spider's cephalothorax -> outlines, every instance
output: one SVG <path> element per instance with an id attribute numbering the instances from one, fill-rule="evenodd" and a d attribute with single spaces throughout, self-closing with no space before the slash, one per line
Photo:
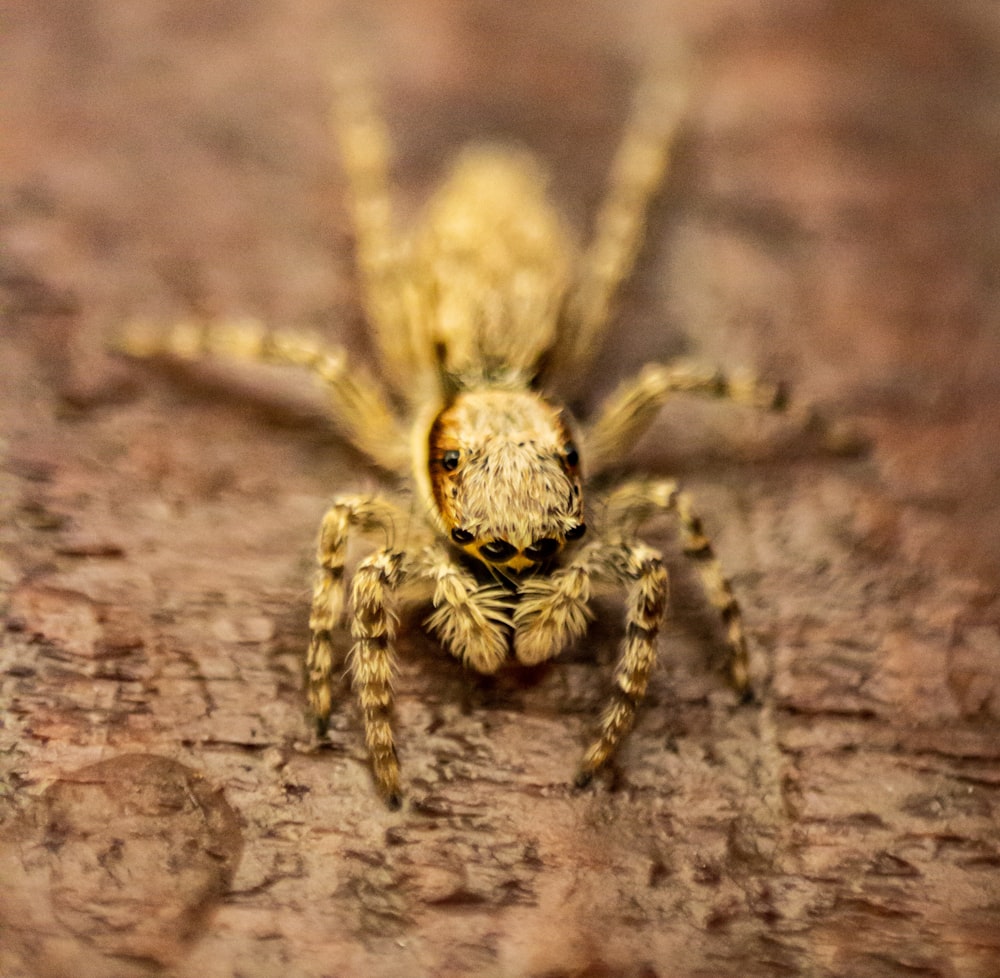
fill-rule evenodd
<path id="1" fill-rule="evenodd" d="M 443 529 L 457 547 L 492 567 L 521 572 L 546 564 L 559 554 L 567 540 L 579 540 L 585 532 L 579 456 L 561 412 L 534 392 L 488 388 L 460 393 L 434 421 L 429 437 L 429 475 L 433 497 Z"/>
<path id="2" fill-rule="evenodd" d="M 689 498 L 669 479 L 633 479 L 600 493 L 584 512 L 583 458 L 588 479 L 624 461 L 635 440 L 674 392 L 722 397 L 761 407 L 779 406 L 776 388 L 683 363 L 649 364 L 579 426 L 538 387 L 539 374 L 565 392 L 580 383 L 604 339 L 612 297 L 634 263 L 650 198 L 665 176 L 669 143 L 684 106 L 684 83 L 676 77 L 656 77 L 642 87 L 612 166 L 611 182 L 590 245 L 580 254 L 547 196 L 541 167 L 525 152 L 484 145 L 462 153 L 411 235 L 400 235 L 392 225 L 385 130 L 364 87 L 341 78 L 333 117 L 348 185 L 364 307 L 381 361 L 380 378 L 348 362 L 344 350 L 297 334 L 273 333 L 252 322 L 180 324 L 168 333 L 131 324 L 119 344 L 133 355 L 218 353 L 306 367 L 323 383 L 334 418 L 347 438 L 386 472 L 411 485 L 417 504 L 399 505 L 383 495 L 338 495 L 321 521 L 307 660 L 309 703 L 322 731 L 329 718 L 338 629 L 347 617 L 352 638 L 349 662 L 378 790 L 394 806 L 402 795 L 391 718 L 396 604 L 404 596 L 433 605 L 427 624 L 449 652 L 480 673 L 495 672 L 512 656 L 529 666 L 552 658 L 587 631 L 594 582 L 622 590 L 626 629 L 609 702 L 577 773 L 582 785 L 610 758 L 629 731 L 656 659 L 658 634 L 667 599 L 667 575 L 659 553 L 639 539 L 642 523 L 661 511 L 676 515 L 685 553 L 696 562 L 708 597 L 726 624 L 734 686 L 748 691 L 747 649 L 739 609 Z M 360 561 L 348 583 L 344 572 L 348 540 L 356 532 L 383 543 Z"/>

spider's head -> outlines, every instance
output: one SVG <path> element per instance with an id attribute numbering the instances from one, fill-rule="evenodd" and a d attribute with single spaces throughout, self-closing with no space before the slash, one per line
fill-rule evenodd
<path id="1" fill-rule="evenodd" d="M 542 565 L 556 556 L 567 542 L 581 538 L 585 531 L 579 457 L 561 411 L 530 391 L 488 389 L 462 392 L 436 417 L 429 435 L 429 474 L 433 500 L 444 529 L 457 547 L 488 565 L 520 572 Z"/>

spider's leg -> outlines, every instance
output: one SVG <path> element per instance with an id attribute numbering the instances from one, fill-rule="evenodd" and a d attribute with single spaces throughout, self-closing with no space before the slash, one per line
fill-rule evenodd
<path id="1" fill-rule="evenodd" d="M 595 772 L 608 761 L 632 727 L 638 706 L 645 694 L 649 677 L 657 656 L 657 637 L 668 599 L 668 578 L 659 553 L 642 543 L 630 544 L 622 543 L 617 546 L 620 559 L 619 575 L 626 584 L 626 634 L 615 675 L 615 686 L 612 699 L 602 716 L 599 737 L 586 752 L 576 778 L 576 785 L 582 786 L 588 783 Z"/>
<path id="2" fill-rule="evenodd" d="M 598 542 L 583 549 L 565 566 L 548 575 L 528 579 L 520 586 L 520 597 L 513 614 L 515 630 L 514 649 L 517 660 L 525 665 L 533 665 L 555 657 L 568 645 L 586 632 L 590 618 L 591 582 L 598 570 L 597 564 L 603 544 Z"/>
<path id="3" fill-rule="evenodd" d="M 396 630 L 396 617 L 392 605 L 392 597 L 403 576 L 402 555 L 386 548 L 375 552 L 360 563 L 351 582 L 352 612 L 351 631 L 354 642 L 350 656 L 350 665 L 354 689 L 362 710 L 366 742 L 378 790 L 391 808 L 399 808 L 401 797 L 398 763 L 391 726 L 393 654 L 392 646 Z"/>
<path id="4" fill-rule="evenodd" d="M 739 694 L 747 699 L 751 694 L 749 672 L 749 654 L 741 610 L 733 592 L 731 584 L 715 554 L 710 540 L 704 531 L 701 518 L 695 510 L 689 493 L 681 492 L 676 495 L 675 509 L 681 528 L 683 553 L 695 562 L 704 591 L 709 601 L 719 614 L 725 626 L 729 655 L 730 681 Z"/>
<path id="5" fill-rule="evenodd" d="M 408 438 L 402 425 L 390 406 L 381 384 L 364 369 L 350 363 L 342 346 L 328 344 L 307 333 L 291 331 L 270 331 L 255 319 L 211 320 L 180 320 L 166 330 L 138 319 L 126 324 L 114 339 L 115 348 L 128 355 L 138 357 L 172 356 L 184 359 L 217 356 L 230 360 L 298 366 L 309 370 L 324 386 L 334 420 L 353 444 L 385 470 L 400 473 L 409 471 Z"/>
<path id="6" fill-rule="evenodd" d="M 406 243 L 394 231 L 389 179 L 390 135 L 362 72 L 346 58 L 340 61 L 332 77 L 334 93 L 331 116 L 331 131 L 338 150 L 347 184 L 346 197 L 355 236 L 357 264 L 365 313 L 393 386 L 402 394 L 412 394 L 417 368 L 431 368 L 422 345 L 415 340 L 408 310 L 407 289 L 410 285 Z"/>
<path id="7" fill-rule="evenodd" d="M 719 614 L 726 628 L 727 643 L 729 648 L 731 683 L 740 694 L 746 695 L 749 690 L 748 647 L 741 612 L 730 582 L 716 556 L 689 494 L 680 490 L 674 480 L 635 480 L 619 486 L 605 500 L 606 520 L 629 540 L 639 526 L 657 512 L 669 511 L 674 513 L 680 525 L 683 552 L 695 562 L 706 597 Z"/>
<path id="8" fill-rule="evenodd" d="M 563 378 L 570 381 L 584 373 L 597 355 L 608 324 L 611 303 L 622 282 L 630 275 L 643 237 L 645 221 L 651 198 L 664 181 L 669 164 L 669 148 L 682 117 L 687 98 L 687 85 L 684 70 L 652 75 L 640 89 L 613 161 L 608 190 L 596 217 L 594 234 L 581 262 L 579 274 L 567 301 L 564 336 L 558 366 Z"/>
<path id="9" fill-rule="evenodd" d="M 622 384 L 602 406 L 594 419 L 585 427 L 582 440 L 585 448 L 589 474 L 593 474 L 619 462 L 654 419 L 667 400 L 675 393 L 692 394 L 727 400 L 767 410 L 782 410 L 785 406 L 785 392 L 778 386 L 759 381 L 756 377 L 745 373 L 728 374 L 716 369 L 702 367 L 685 361 L 676 361 L 663 364 L 655 363 L 647 364 L 638 375 Z"/>
<path id="10" fill-rule="evenodd" d="M 507 658 L 510 627 L 510 594 L 502 585 L 483 585 L 467 570 L 455 562 L 453 557 L 442 545 L 427 548 L 421 560 L 420 574 L 433 582 L 434 588 L 432 600 L 435 610 L 425 623 L 438 637 L 450 653 L 470 667 L 483 674 L 494 674 Z"/>
<path id="11" fill-rule="evenodd" d="M 666 605 L 668 582 L 659 554 L 642 543 L 633 542 L 638 526 L 657 512 L 675 512 L 681 527 L 684 553 L 696 561 L 705 593 L 726 624 L 730 657 L 731 679 L 737 690 L 745 695 L 749 689 L 748 651 L 741 613 L 730 584 L 722 570 L 688 494 L 681 492 L 673 480 L 628 482 L 611 493 L 604 502 L 608 536 L 619 538 L 619 542 L 609 544 L 603 563 L 626 585 L 626 637 L 617 670 L 615 695 L 602 719 L 600 736 L 586 754 L 576 782 L 584 785 L 612 754 L 630 728 L 656 658 L 656 638 Z"/>
<path id="12" fill-rule="evenodd" d="M 386 500 L 366 495 L 341 495 L 325 513 L 321 524 L 317 546 L 318 570 L 314 585 L 309 625 L 311 636 L 306 661 L 308 701 L 320 733 L 324 734 L 331 710 L 331 679 L 337 657 L 333 641 L 333 632 L 343 624 L 345 612 L 345 586 L 344 575 L 348 541 L 352 532 L 369 533 L 380 531 L 390 540 L 394 539 L 396 525 L 406 525 L 406 515 Z"/>

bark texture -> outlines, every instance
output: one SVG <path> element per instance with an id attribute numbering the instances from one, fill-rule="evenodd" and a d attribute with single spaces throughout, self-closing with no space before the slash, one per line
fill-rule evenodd
<path id="1" fill-rule="evenodd" d="M 393 2 L 79 0 L 71 3 L 5 4 L 0 42 L 0 424 L 2 428 L 0 588 L 0 973 L 7 978 L 162 975 L 172 978 L 494 976 L 974 976 L 1000 976 L 1000 147 L 1000 16 L 991 4 L 910 0 L 815 2 Z M 421 633 L 418 620 L 403 623 L 396 723 L 409 802 L 396 814 L 380 806 L 366 768 L 358 718 L 344 688 L 327 745 L 316 746 L 304 717 L 301 673 L 314 533 L 329 495 L 376 479 L 324 426 L 321 403 L 297 374 L 198 368 L 175 373 L 118 362 L 103 352 L 106 332 L 128 315 L 168 319 L 204 310 L 322 328 L 365 357 L 340 180 L 326 129 L 326 60 L 345 42 L 369 63 L 397 143 L 397 199 L 412 214 L 458 146 L 475 135 L 523 142 L 550 164 L 555 198 L 584 235 L 641 65 L 666 50 L 676 32 L 697 52 L 701 75 L 665 194 L 592 393 L 595 399 L 644 361 L 683 353 L 728 366 L 751 365 L 868 438 L 868 452 L 841 456 L 777 418 L 679 400 L 635 450 L 635 468 L 680 476 L 697 501 L 747 614 L 760 704 L 740 708 L 722 678 L 719 631 L 665 525 L 649 534 L 670 553 L 674 595 L 659 667 L 638 726 L 610 777 L 580 793 L 568 784 L 608 690 L 622 609 L 604 605 L 586 643 L 548 668 L 474 680 Z"/>

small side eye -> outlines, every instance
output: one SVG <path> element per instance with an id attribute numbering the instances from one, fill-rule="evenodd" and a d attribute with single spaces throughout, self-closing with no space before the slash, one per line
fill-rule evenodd
<path id="1" fill-rule="evenodd" d="M 578 451 L 574 443 L 570 442 L 565 447 L 565 462 L 568 467 L 574 468 L 578 465 L 580 460 Z"/>
<path id="2" fill-rule="evenodd" d="M 458 466 L 460 459 L 460 452 L 457 450 L 446 450 L 441 457 L 441 464 L 444 469 L 448 471 L 454 471 Z"/>
<path id="3" fill-rule="evenodd" d="M 454 542 L 461 545 L 464 545 L 472 542 L 475 538 L 473 533 L 465 529 L 458 527 L 451 530 L 451 537 Z"/>
<path id="4" fill-rule="evenodd" d="M 583 537 L 587 529 L 586 523 L 581 523 L 577 525 L 569 528 L 565 532 L 564 536 L 566 540 L 571 541 L 577 540 Z"/>

